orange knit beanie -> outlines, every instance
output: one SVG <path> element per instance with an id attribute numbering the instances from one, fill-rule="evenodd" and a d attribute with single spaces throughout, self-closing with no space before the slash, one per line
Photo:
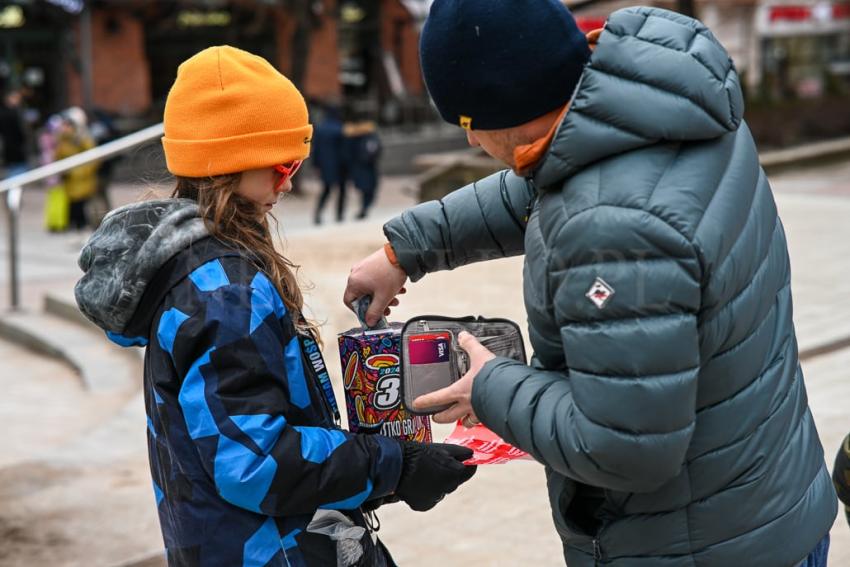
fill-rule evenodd
<path id="1" fill-rule="evenodd" d="M 233 173 L 305 159 L 309 155 L 312 132 L 304 99 L 295 86 L 263 58 L 229 46 L 216 46 L 204 50 L 182 63 L 177 71 L 177 78 L 168 95 L 164 115 L 164 135 L 162 139 L 168 170 L 175 175 L 189 177 L 203 177 Z"/>

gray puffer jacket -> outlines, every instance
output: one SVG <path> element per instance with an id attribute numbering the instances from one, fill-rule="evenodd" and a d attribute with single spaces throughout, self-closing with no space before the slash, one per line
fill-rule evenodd
<path id="1" fill-rule="evenodd" d="M 524 295 L 535 359 L 531 367 L 499 357 L 487 364 L 474 382 L 473 407 L 484 423 L 546 465 L 554 519 L 569 565 L 664 566 L 793 566 L 802 561 L 828 531 L 837 513 L 836 499 L 806 397 L 792 319 L 789 261 L 784 232 L 750 132 L 742 121 L 743 105 L 739 81 L 731 60 L 710 32 L 697 21 L 663 10 L 632 7 L 612 14 L 546 156 L 527 180 L 505 171 L 408 211 L 385 225 L 385 232 L 410 278 L 480 260 L 525 253 Z"/>

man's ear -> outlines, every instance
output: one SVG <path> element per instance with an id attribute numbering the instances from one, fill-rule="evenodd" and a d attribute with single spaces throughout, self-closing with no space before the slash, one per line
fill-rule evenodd
<path id="1" fill-rule="evenodd" d="M 589 46 L 591 50 L 595 49 L 596 45 L 601 34 L 604 28 L 597 28 L 587 33 L 586 36 Z"/>

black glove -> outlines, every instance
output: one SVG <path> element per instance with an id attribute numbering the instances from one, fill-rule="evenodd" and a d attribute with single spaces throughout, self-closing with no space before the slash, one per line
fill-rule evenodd
<path id="1" fill-rule="evenodd" d="M 441 443 L 428 444 L 406 441 L 401 441 L 403 453 L 401 476 L 395 494 L 415 511 L 425 511 L 434 507 L 445 495 L 454 491 L 458 486 L 471 478 L 476 471 L 476 466 L 466 466 L 461 463 L 474 455 L 472 450 L 461 446 Z"/>

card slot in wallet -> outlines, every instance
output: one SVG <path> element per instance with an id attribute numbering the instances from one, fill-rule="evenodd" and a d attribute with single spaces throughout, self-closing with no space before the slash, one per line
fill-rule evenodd
<path id="1" fill-rule="evenodd" d="M 479 342 L 484 346 L 493 352 L 498 355 L 503 351 L 512 347 L 516 344 L 518 333 L 516 336 L 510 335 L 503 335 L 492 337 L 482 337 L 478 338 Z"/>
<path id="2" fill-rule="evenodd" d="M 432 331 L 424 331 L 413 333 L 403 339 L 403 349 L 406 353 L 408 365 L 407 369 L 409 396 L 411 401 L 417 397 L 449 386 L 460 377 L 456 359 L 453 355 L 453 346 L 456 342 L 455 336 L 448 330 L 436 329 Z M 410 408 L 407 398 L 404 403 Z M 440 407 L 433 410 L 441 411 Z"/>
<path id="3" fill-rule="evenodd" d="M 401 360 L 402 390 L 405 407 L 414 414 L 428 415 L 445 410 L 449 406 L 413 409 L 412 401 L 423 395 L 449 386 L 459 379 L 469 370 L 468 354 L 459 346 L 458 337 L 461 332 L 467 331 L 477 338 L 481 344 L 496 355 L 510 358 L 526 363 L 526 355 L 522 336 L 517 323 L 504 319 L 487 319 L 479 317 L 453 318 L 434 316 L 421 316 L 412 319 L 403 325 L 401 336 Z"/>

